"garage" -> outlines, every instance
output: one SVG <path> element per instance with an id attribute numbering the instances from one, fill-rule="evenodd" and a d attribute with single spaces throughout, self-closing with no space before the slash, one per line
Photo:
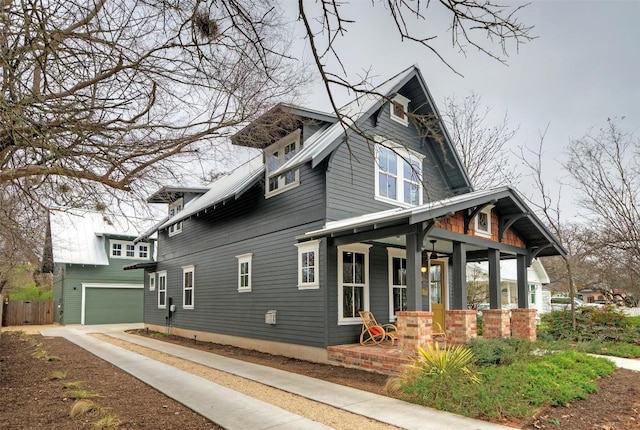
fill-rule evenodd
<path id="1" fill-rule="evenodd" d="M 143 322 L 143 298 L 144 288 L 142 284 L 82 284 L 83 291 L 81 315 L 81 323 L 86 325 L 99 324 L 138 323 Z"/>

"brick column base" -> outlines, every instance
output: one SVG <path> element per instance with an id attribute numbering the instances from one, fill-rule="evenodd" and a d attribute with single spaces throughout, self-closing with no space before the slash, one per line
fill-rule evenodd
<path id="1" fill-rule="evenodd" d="M 477 333 L 476 310 L 445 310 L 445 329 L 447 333 L 447 343 L 460 344 L 466 343 L 470 339 L 477 337 Z"/>
<path id="2" fill-rule="evenodd" d="M 432 342 L 432 334 L 433 314 L 429 311 L 401 311 L 396 313 L 397 318 L 396 322 L 398 330 L 398 342 L 401 349 L 411 354 L 415 353 L 417 346 L 422 346 Z"/>
<path id="3" fill-rule="evenodd" d="M 537 338 L 537 330 L 535 316 L 536 318 L 536 309 L 512 309 L 512 336 L 518 338 L 530 341 L 535 342 Z"/>
<path id="4" fill-rule="evenodd" d="M 486 339 L 497 338 L 511 337 L 511 311 L 506 309 L 488 309 L 482 311 L 482 324 L 483 332 L 482 336 Z"/>

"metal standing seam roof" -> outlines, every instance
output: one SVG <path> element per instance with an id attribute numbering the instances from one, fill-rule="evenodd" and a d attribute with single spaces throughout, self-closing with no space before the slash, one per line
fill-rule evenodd
<path id="1" fill-rule="evenodd" d="M 323 129 L 321 133 L 316 133 L 305 142 L 305 147 L 273 173 L 275 175 L 280 174 L 297 167 L 311 160 L 314 166 L 324 158 L 325 152 L 330 146 L 334 142 L 342 136 L 345 132 L 345 127 L 351 127 L 361 118 L 379 104 L 384 102 L 384 95 L 387 95 L 402 83 L 416 71 L 417 66 L 411 66 L 385 82 L 370 92 L 363 94 L 351 102 L 339 109 L 340 114 L 343 118 L 344 124 L 338 121 Z"/>
<path id="2" fill-rule="evenodd" d="M 282 166 L 273 172 L 274 176 L 281 174 L 311 161 L 313 168 L 330 153 L 334 144 L 345 132 L 345 126 L 350 127 L 385 101 L 385 97 L 398 90 L 416 73 L 424 86 L 418 67 L 413 65 L 389 79 L 371 91 L 363 94 L 340 109 L 340 113 L 343 117 L 344 124 L 338 121 L 322 127 L 306 140 L 302 149 Z M 233 198 L 237 198 L 258 180 L 266 169 L 261 154 L 248 162 L 240 166 L 232 172 L 209 185 L 209 191 L 186 204 L 182 211 L 172 217 L 165 219 L 135 240 L 140 240 L 155 231 L 162 229 L 196 214 L 210 207 Z M 426 97 L 431 98 L 425 85 Z"/>
<path id="3" fill-rule="evenodd" d="M 105 244 L 106 236 L 116 236 L 133 239 L 153 222 L 152 220 L 106 214 L 96 212 L 75 210 L 76 211 L 54 211 L 50 213 L 53 259 L 55 263 L 98 265 L 109 265 Z"/>
<path id="4" fill-rule="evenodd" d="M 530 210 L 514 189 L 506 186 L 494 189 L 475 191 L 409 208 L 397 208 L 363 215 L 336 221 L 327 222 L 324 228 L 308 232 L 298 237 L 300 241 L 329 235 L 372 225 L 406 221 L 410 225 L 429 220 L 495 200 L 496 204 L 514 210 L 518 213 L 525 215 L 520 224 L 526 223 L 532 227 L 527 230 L 528 235 L 533 236 L 540 241 L 548 242 L 560 254 L 566 255 L 566 250 L 557 241 L 544 225 Z"/>
<path id="5" fill-rule="evenodd" d="M 163 220 L 160 225 L 149 230 L 154 231 L 160 230 L 196 214 L 210 207 L 228 200 L 238 198 L 259 179 L 261 178 L 265 170 L 262 153 L 247 162 L 241 165 L 228 174 L 217 179 L 209 185 L 209 191 L 199 197 L 188 202 L 184 207 L 182 211 L 170 218 Z"/>

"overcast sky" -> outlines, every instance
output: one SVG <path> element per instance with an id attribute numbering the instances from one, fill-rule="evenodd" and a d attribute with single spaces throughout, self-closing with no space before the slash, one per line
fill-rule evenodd
<path id="1" fill-rule="evenodd" d="M 511 128 L 520 128 L 512 144 L 514 150 L 523 145 L 537 146 L 540 132 L 550 125 L 545 141 L 544 156 L 547 182 L 555 184 L 561 174 L 560 163 L 564 157 L 564 149 L 571 139 L 579 138 L 591 128 L 603 126 L 608 118 L 626 116 L 623 124 L 626 130 L 640 133 L 640 24 L 640 1 L 534 1 L 519 13 L 520 21 L 535 27 L 531 33 L 538 38 L 520 47 L 519 52 L 512 50 L 506 66 L 473 51 L 464 57 L 451 48 L 450 41 L 442 32 L 448 25 L 448 19 L 434 8 L 433 16 L 420 26 L 439 35 L 439 51 L 464 77 L 456 75 L 432 54 L 414 43 L 401 41 L 394 29 L 388 12 L 379 4 L 372 8 L 370 0 L 352 0 L 345 9 L 345 16 L 357 22 L 348 27 L 348 35 L 340 42 L 339 52 L 352 79 L 364 70 L 371 69 L 377 84 L 414 63 L 419 66 L 430 90 L 441 110 L 444 98 L 454 96 L 460 99 L 474 92 L 480 95 L 484 105 L 491 106 L 496 120 L 508 113 Z M 300 105 L 330 112 L 330 107 L 321 85 L 315 85 Z M 563 194 L 565 218 L 570 218 L 579 210 L 572 204 L 573 193 L 566 187 Z M 301 39 L 292 51 L 304 59 L 309 59 L 309 50 Z M 297 2 L 285 0 L 293 21 L 296 17 Z M 524 193 L 532 192 L 525 182 L 518 187 Z M 495 0 L 501 3 L 517 5 L 523 3 Z M 298 22 L 296 34 L 302 35 L 302 28 Z"/>

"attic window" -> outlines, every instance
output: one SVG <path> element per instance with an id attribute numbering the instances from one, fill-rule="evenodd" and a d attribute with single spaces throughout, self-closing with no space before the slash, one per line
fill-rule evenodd
<path id="1" fill-rule="evenodd" d="M 410 100 L 400 94 L 396 94 L 396 96 L 391 100 L 390 111 L 390 117 L 391 119 L 404 125 L 408 125 L 408 118 L 407 114 L 408 110 L 408 104 Z"/>
<path id="2" fill-rule="evenodd" d="M 479 236 L 491 237 L 491 205 L 478 213 L 475 218 L 475 234 Z"/>
<path id="3" fill-rule="evenodd" d="M 298 129 L 278 141 L 264 150 L 266 170 L 265 186 L 266 190 L 265 194 L 267 198 L 277 194 L 295 186 L 299 185 L 299 169 L 295 169 L 276 175 L 273 174 L 288 161 L 296 155 L 301 148 L 300 129 Z"/>

